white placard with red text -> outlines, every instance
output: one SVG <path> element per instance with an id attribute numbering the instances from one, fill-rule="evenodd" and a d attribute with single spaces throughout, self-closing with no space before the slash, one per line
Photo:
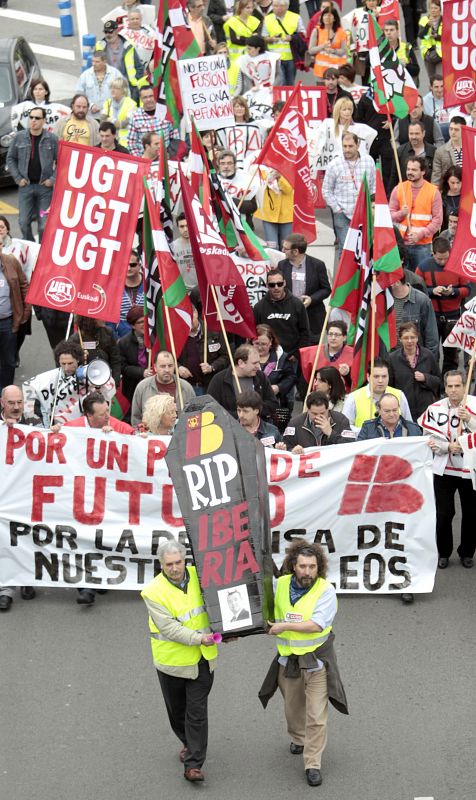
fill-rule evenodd
<path id="1" fill-rule="evenodd" d="M 165 539 L 178 538 L 187 545 L 186 533 L 164 459 L 168 438 L 125 436 L 84 429 L 62 429 L 59 434 L 24 426 L 0 427 L 0 585 L 22 585 L 129 589 L 138 590 L 160 569 L 156 550 Z M 424 438 L 374 440 L 306 450 L 301 456 L 266 448 L 269 485 L 273 559 L 280 568 L 289 542 L 298 537 L 321 542 L 329 556 L 329 577 L 339 592 L 364 593 L 432 592 L 436 567 L 435 512 L 430 451 Z"/>

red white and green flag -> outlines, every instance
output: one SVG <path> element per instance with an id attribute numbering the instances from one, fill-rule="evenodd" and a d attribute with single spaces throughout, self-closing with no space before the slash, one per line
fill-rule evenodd
<path id="1" fill-rule="evenodd" d="M 416 105 L 418 97 L 418 90 L 414 83 L 412 78 L 400 61 L 395 52 L 390 46 L 379 25 L 371 14 L 369 14 L 368 29 L 369 52 L 371 71 L 371 84 L 373 91 L 373 102 L 378 111 L 394 115 L 401 119 L 405 118 Z"/>
<path id="2" fill-rule="evenodd" d="M 200 57 L 200 47 L 185 19 L 184 8 L 180 0 L 159 0 L 158 6 L 157 29 L 153 58 L 152 77 L 157 103 L 163 107 L 164 115 L 170 120 L 174 127 L 178 128 L 183 111 L 176 60 Z"/>
<path id="3" fill-rule="evenodd" d="M 182 276 L 170 250 L 160 219 L 157 206 L 145 181 L 145 196 L 143 228 L 144 270 L 144 310 L 147 321 L 144 333 L 145 346 L 154 354 L 162 349 L 171 350 L 171 332 L 172 330 L 176 355 L 179 356 L 190 333 L 192 322 L 192 306 Z M 170 319 L 170 330 L 167 321 L 165 306 L 167 306 Z"/>
<path id="4" fill-rule="evenodd" d="M 363 180 L 339 264 L 330 300 L 330 305 L 347 311 L 350 317 L 348 343 L 354 346 L 354 358 L 351 372 L 353 390 L 365 384 L 371 348 L 371 326 L 375 323 L 375 354 L 389 351 L 396 345 L 396 335 L 393 297 L 388 287 L 401 277 L 402 269 L 382 181 L 378 173 L 376 194 L 375 223 L 372 218 L 371 198 L 366 176 Z M 371 311 L 372 276 L 376 274 L 375 315 Z"/>

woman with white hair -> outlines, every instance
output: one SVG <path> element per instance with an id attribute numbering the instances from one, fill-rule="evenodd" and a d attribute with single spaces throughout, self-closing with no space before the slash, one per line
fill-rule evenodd
<path id="1" fill-rule="evenodd" d="M 145 405 L 142 418 L 142 429 L 141 433 L 145 435 L 149 434 L 163 436 L 168 436 L 172 434 L 177 417 L 177 411 L 175 401 L 170 395 L 164 394 L 160 394 L 149 398 Z"/>
<path id="2" fill-rule="evenodd" d="M 110 81 L 109 86 L 111 96 L 105 102 L 102 109 L 102 120 L 107 120 L 114 123 L 117 129 L 117 136 L 120 145 L 127 148 L 127 131 L 131 117 L 137 106 L 136 102 L 129 96 L 129 90 L 128 81 L 124 78 L 117 78 Z"/>

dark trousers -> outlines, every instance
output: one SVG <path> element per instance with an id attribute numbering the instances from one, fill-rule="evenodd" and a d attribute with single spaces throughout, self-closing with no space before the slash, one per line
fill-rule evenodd
<path id="1" fill-rule="evenodd" d="M 7 386 L 13 384 L 15 372 L 16 364 L 17 334 L 12 331 L 12 326 L 13 318 L 9 317 L 0 320 L 0 391 Z"/>
<path id="2" fill-rule="evenodd" d="M 476 530 L 474 522 L 474 513 L 476 498 L 476 493 L 473 489 L 471 479 L 448 475 L 434 475 L 434 485 L 436 505 L 436 534 L 439 557 L 449 558 L 452 554 L 453 546 L 452 522 L 455 515 L 455 493 L 459 493 L 462 512 L 461 533 L 461 542 L 457 550 L 460 558 L 473 557 L 476 549 Z"/>
<path id="3" fill-rule="evenodd" d="M 192 768 L 201 768 L 206 758 L 208 735 L 207 699 L 213 684 L 214 675 L 209 670 L 208 662 L 203 657 L 198 665 L 199 673 L 195 680 L 176 677 L 157 671 L 160 684 L 172 730 L 187 749 L 184 766 L 185 770 Z"/>
<path id="4" fill-rule="evenodd" d="M 442 347 L 443 355 L 442 376 L 449 370 L 457 370 L 459 366 L 459 360 L 460 348 Z M 458 320 L 449 320 L 442 316 L 436 315 L 437 324 L 439 337 L 442 345 L 452 330 Z"/>

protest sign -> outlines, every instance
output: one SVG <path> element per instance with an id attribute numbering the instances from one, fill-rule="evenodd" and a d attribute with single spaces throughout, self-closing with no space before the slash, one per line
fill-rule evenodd
<path id="1" fill-rule="evenodd" d="M 476 27 L 476 3 L 468 0 L 446 0 L 444 6 L 441 42 L 444 100 L 444 107 L 449 108 L 456 105 L 467 104 L 476 100 L 476 51 L 475 47 Z"/>
<path id="2" fill-rule="evenodd" d="M 63 428 L 59 433 L 22 426 L 0 426 L 0 585 L 16 585 L 140 589 L 158 573 L 157 547 L 167 539 L 178 539 L 187 546 L 188 540 L 164 458 L 169 437 L 134 437 L 83 429 Z M 322 544 L 329 559 L 329 578 L 341 593 L 432 592 L 437 561 L 431 452 L 424 438 L 408 437 L 386 441 L 381 439 L 310 449 L 299 455 L 266 448 L 273 560 L 278 569 L 282 564 L 288 544 L 299 536 Z"/>
<path id="3" fill-rule="evenodd" d="M 446 339 L 443 344 L 444 347 L 452 347 L 459 348 L 471 354 L 475 345 L 476 331 L 476 299 L 474 298 L 465 304 L 465 308 L 463 312 Z"/>
<path id="4" fill-rule="evenodd" d="M 36 267 L 27 295 L 27 302 L 55 309 L 114 322 L 119 320 L 120 304 L 142 196 L 142 180 L 146 175 L 150 165 L 149 161 L 113 151 L 105 152 L 98 148 L 59 141 L 55 187 Z"/>
<path id="5" fill-rule="evenodd" d="M 266 87 L 272 87 L 275 83 L 277 64 L 279 60 L 279 54 L 271 51 L 267 51 L 252 57 L 246 52 L 237 59 L 237 64 L 240 70 L 252 83 L 257 90 Z"/>
<path id="6" fill-rule="evenodd" d="M 45 112 L 45 129 L 52 132 L 57 122 L 67 116 L 71 113 L 71 108 L 61 103 L 49 103 L 42 106 Z M 37 106 L 32 100 L 27 100 L 12 107 L 11 114 L 12 127 L 15 131 L 20 124 L 24 129 L 28 129 L 28 124 L 29 114 L 32 108 Z"/>
<path id="7" fill-rule="evenodd" d="M 13 238 L 10 245 L 3 247 L 3 253 L 15 256 L 19 262 L 28 280 L 30 282 L 32 273 L 35 267 L 39 252 L 40 246 L 37 242 L 33 242 L 21 239 Z"/>
<path id="8" fill-rule="evenodd" d="M 214 399 L 207 395 L 191 401 L 179 419 L 166 455 L 166 461 L 176 492 L 192 550 L 212 631 L 244 634 L 266 630 L 266 622 L 272 617 L 272 566 L 270 548 L 269 509 L 263 445 L 243 429 Z M 231 609 L 227 599 L 233 596 L 241 611 L 237 619 L 235 606 Z"/>
<path id="9" fill-rule="evenodd" d="M 237 168 L 242 169 L 246 161 L 252 154 L 257 152 L 261 149 L 263 141 L 263 129 L 257 124 L 252 123 L 234 124 L 233 122 L 232 127 L 220 128 L 217 132 L 218 143 L 227 150 L 230 150 L 235 153 L 236 157 Z"/>
<path id="10" fill-rule="evenodd" d="M 267 292 L 267 286 L 266 279 L 267 273 L 270 268 L 270 262 L 264 261 L 254 261 L 248 258 L 239 256 L 232 254 L 232 258 L 242 278 L 245 285 L 250 303 L 252 307 L 260 300 L 262 299 Z"/>
<path id="11" fill-rule="evenodd" d="M 304 118 L 307 125 L 312 128 L 317 127 L 321 121 L 327 118 L 326 92 L 325 87 L 317 86 L 300 86 L 300 94 L 302 102 L 302 109 Z M 293 87 L 275 86 L 273 89 L 273 103 L 280 101 L 286 102 L 293 91 Z"/>
<path id="12" fill-rule="evenodd" d="M 185 111 L 187 130 L 191 130 L 190 115 L 193 115 L 198 131 L 213 130 L 229 125 L 234 125 L 234 117 L 228 78 L 226 58 L 223 54 L 189 59 L 184 59 L 177 62 L 183 106 Z"/>

